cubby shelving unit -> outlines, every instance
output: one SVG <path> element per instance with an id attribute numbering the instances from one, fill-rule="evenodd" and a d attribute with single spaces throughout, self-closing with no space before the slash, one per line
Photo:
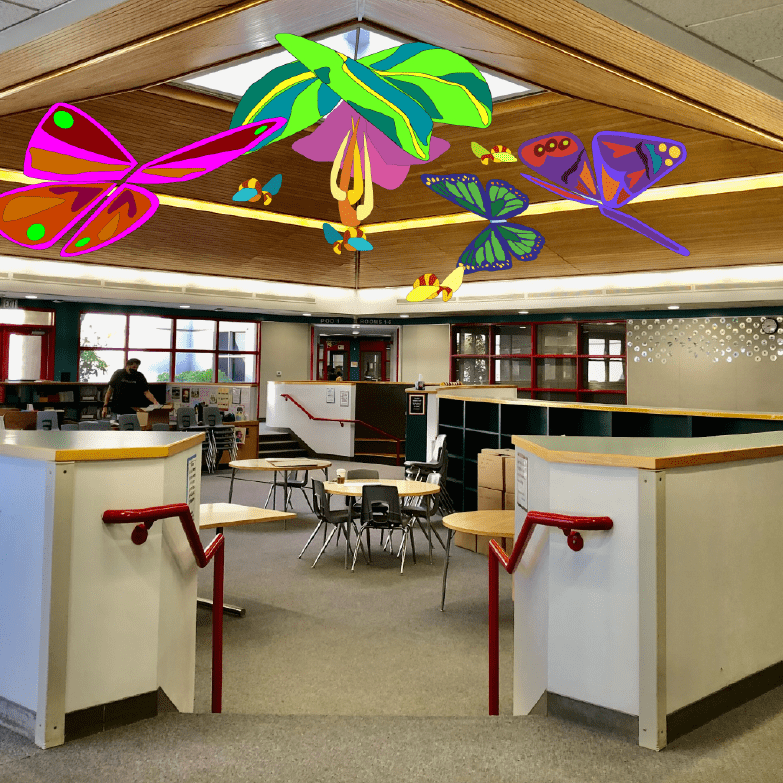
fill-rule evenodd
<path id="1" fill-rule="evenodd" d="M 615 437 L 652 437 L 683 438 L 764 432 L 783 429 L 783 414 L 717 412 L 616 407 L 596 404 L 570 404 L 544 401 L 481 399 L 467 399 L 451 394 L 439 394 L 439 432 L 446 435 L 446 445 L 449 457 L 447 483 L 449 493 L 457 511 L 471 511 L 477 508 L 477 455 L 485 448 L 512 448 L 511 435 L 553 435 Z"/>

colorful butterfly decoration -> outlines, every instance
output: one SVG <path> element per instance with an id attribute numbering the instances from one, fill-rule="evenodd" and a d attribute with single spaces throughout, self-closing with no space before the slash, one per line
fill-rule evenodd
<path id="1" fill-rule="evenodd" d="M 502 145 L 497 145 L 488 150 L 482 146 L 475 142 L 471 142 L 471 149 L 474 155 L 478 158 L 483 165 L 487 165 L 491 162 L 495 163 L 516 162 L 517 158 L 513 154 L 510 149 Z"/>
<path id="2" fill-rule="evenodd" d="M 339 255 L 345 250 L 352 251 L 371 251 L 373 248 L 372 244 L 364 238 L 364 233 L 360 227 L 348 227 L 342 235 L 335 227 L 328 223 L 323 223 L 323 230 L 326 241 L 333 246 L 334 252 Z"/>
<path id="3" fill-rule="evenodd" d="M 417 302 L 436 299 L 442 292 L 444 302 L 448 302 L 453 295 L 462 284 L 465 268 L 460 265 L 447 276 L 441 284 L 435 274 L 429 273 L 421 276 L 414 281 L 412 290 L 407 294 L 406 299 L 412 302 Z"/>
<path id="4" fill-rule="evenodd" d="M 279 129 L 286 121 L 282 118 L 271 118 L 255 124 L 223 132 L 175 151 L 141 166 L 107 130 L 83 111 L 72 105 L 59 103 L 49 109 L 33 133 L 25 153 L 24 175 L 51 181 L 10 191 L 0 196 L 0 235 L 19 245 L 30 248 L 48 248 L 80 221 L 92 213 L 61 251 L 63 257 L 78 256 L 112 244 L 135 230 L 152 217 L 159 203 L 158 196 L 141 186 L 192 180 L 214 170 L 256 147 L 261 139 Z"/>
<path id="5" fill-rule="evenodd" d="M 259 182 L 255 177 L 241 183 L 237 191 L 231 199 L 238 202 L 249 202 L 254 203 L 263 199 L 263 206 L 268 206 L 272 200 L 272 196 L 277 195 L 282 185 L 282 174 L 277 174 L 262 186 L 259 187 Z"/>
<path id="6" fill-rule="evenodd" d="M 461 254 L 458 263 L 464 266 L 464 274 L 480 271 L 496 271 L 510 268 L 514 257 L 524 262 L 536 258 L 544 244 L 544 237 L 535 230 L 521 225 L 506 223 L 509 219 L 521 214 L 528 208 L 528 197 L 503 180 L 490 180 L 485 188 L 474 174 L 458 174 L 454 175 L 420 175 L 424 184 L 439 195 L 455 204 L 489 220 L 491 224 L 473 239 Z"/>
<path id="7" fill-rule="evenodd" d="M 581 203 L 597 205 L 601 214 L 684 256 L 691 254 L 687 249 L 641 221 L 618 210 L 683 163 L 687 157 L 684 145 L 671 139 L 620 132 L 603 131 L 593 137 L 592 150 L 597 176 L 593 172 L 584 146 L 578 137 L 568 132 L 550 133 L 524 142 L 518 149 L 520 160 L 545 179 L 521 173 L 526 179 L 560 196 Z"/>

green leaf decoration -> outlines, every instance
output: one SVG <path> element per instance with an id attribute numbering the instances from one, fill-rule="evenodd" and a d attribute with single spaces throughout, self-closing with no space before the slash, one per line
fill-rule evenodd
<path id="1" fill-rule="evenodd" d="M 408 86 L 403 83 L 404 90 L 378 75 L 370 68 L 318 43 L 289 34 L 279 34 L 276 39 L 312 73 L 367 120 L 405 151 L 422 160 L 429 159 L 429 145 L 433 124 L 430 115 L 421 104 L 407 94 Z"/>
<path id="2" fill-rule="evenodd" d="M 492 97 L 485 78 L 467 59 L 451 51 L 422 43 L 409 43 L 362 58 L 358 61 L 362 66 L 370 67 L 387 82 L 405 92 L 425 108 L 434 121 L 458 125 L 483 128 L 490 125 L 492 114 Z"/>
<path id="3" fill-rule="evenodd" d="M 334 109 L 340 101 L 339 97 L 300 62 L 294 62 L 275 68 L 254 84 L 245 92 L 232 117 L 231 128 L 274 117 L 285 117 L 288 121 L 286 125 L 260 142 L 255 151 L 271 143 L 290 136 L 317 122 L 319 118 Z"/>

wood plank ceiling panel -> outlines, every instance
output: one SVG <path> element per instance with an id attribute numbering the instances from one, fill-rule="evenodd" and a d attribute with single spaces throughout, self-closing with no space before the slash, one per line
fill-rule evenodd
<path id="1" fill-rule="evenodd" d="M 353 254 L 335 255 L 318 230 L 280 224 L 266 223 L 161 205 L 154 216 L 136 231 L 112 245 L 74 259 L 81 263 L 93 263 L 114 266 L 179 272 L 197 275 L 210 275 L 320 285 L 332 285 L 353 288 L 355 281 Z M 26 249 L 0 238 L 0 253 L 22 257 L 64 261 L 58 254 L 66 241 L 61 241 L 49 249 Z M 2 183 L 1 193 L 12 188 L 6 183 Z"/>
<path id="2" fill-rule="evenodd" d="M 575 8 L 587 11 L 569 0 L 534 0 L 530 3 L 507 3 L 499 10 L 523 19 L 518 23 L 508 21 L 457 0 L 367 0 L 364 18 L 409 36 L 452 49 L 474 61 L 555 91 L 622 108 L 645 115 L 782 150 L 780 129 L 783 124 L 783 103 L 699 64 L 643 36 L 595 14 L 604 26 L 618 36 L 618 45 L 629 50 L 636 46 L 642 54 L 656 51 L 659 59 L 671 58 L 694 66 L 692 70 L 718 90 L 726 91 L 736 99 L 727 102 L 732 111 L 721 114 L 689 96 L 687 80 L 682 82 L 683 94 L 679 96 L 613 66 L 613 50 L 610 44 L 601 49 L 604 60 L 575 51 L 569 32 L 572 26 L 596 20 L 575 13 Z M 530 4 L 553 21 L 548 27 L 551 38 L 530 35 L 527 13 Z"/>
<path id="3" fill-rule="evenodd" d="M 548 132 L 570 131 L 579 136 L 591 152 L 592 136 L 602 130 L 632 132 L 672 138 L 684 143 L 689 159 L 661 182 L 659 187 L 777 172 L 783 172 L 783 153 L 649 118 L 625 111 L 585 101 L 563 97 L 559 101 L 542 100 L 543 96 L 531 96 L 514 112 L 498 114 L 488 129 L 479 129 L 440 125 L 433 134 L 450 142 L 451 148 L 434 162 L 412 166 L 403 186 L 393 192 L 378 189 L 368 228 L 374 223 L 465 211 L 439 197 L 422 184 L 420 174 L 475 174 L 484 184 L 490 179 L 504 179 L 527 195 L 532 203 L 558 200 L 558 197 L 520 177 L 519 171 L 530 171 L 520 163 L 483 165 L 472 153 L 469 142 L 476 141 L 489 148 L 498 143 L 507 145 L 516 156 L 519 143 Z"/>
<path id="4" fill-rule="evenodd" d="M 53 71 L 26 82 L 1 82 L 7 89 L 0 89 L 0 114 L 9 114 L 46 106 L 57 101 L 71 102 L 133 89 L 161 82 L 276 45 L 274 35 L 283 31 L 306 35 L 355 19 L 355 0 L 337 0 L 333 2 L 313 4 L 307 0 L 247 0 L 202 18 L 196 16 L 189 22 L 161 33 L 133 37 L 136 25 L 146 30 L 140 19 L 130 19 L 125 37 L 130 42 L 114 48 L 105 46 L 101 55 L 83 60 L 72 67 Z M 50 46 L 66 46 L 71 36 L 79 36 L 79 25 L 90 23 L 89 19 L 51 36 Z M 90 34 L 101 39 L 114 25 L 110 14 L 90 27 Z M 4 73 L 6 58 L 11 58 L 13 52 L 0 54 L 0 73 Z M 158 19 L 156 12 L 148 10 L 149 19 Z"/>
<path id="5" fill-rule="evenodd" d="M 671 237 L 690 250 L 690 257 L 680 256 L 604 217 L 595 209 L 518 218 L 513 221 L 534 228 L 545 237 L 546 243 L 539 258 L 525 263 L 514 261 L 513 267 L 500 273 L 482 272 L 468 275 L 465 281 L 516 279 L 683 269 L 758 264 L 780 264 L 783 244 L 783 224 L 780 220 L 778 198 L 770 196 L 770 191 L 753 191 L 742 194 L 723 194 L 643 204 L 624 208 L 627 212 Z M 453 269 L 463 249 L 485 224 L 474 223 L 373 236 L 374 251 L 361 255 L 359 287 L 410 285 L 421 274 L 432 271 L 442 279 Z"/>

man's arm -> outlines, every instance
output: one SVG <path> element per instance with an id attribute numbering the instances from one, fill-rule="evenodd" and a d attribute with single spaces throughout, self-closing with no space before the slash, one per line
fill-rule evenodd
<path id="1" fill-rule="evenodd" d="M 104 405 L 102 409 L 102 416 L 108 411 L 108 405 L 113 393 L 113 388 L 117 375 L 116 371 L 112 376 L 108 384 L 104 400 Z"/>
<path id="2" fill-rule="evenodd" d="M 153 404 L 158 404 L 158 403 L 156 399 L 151 393 L 148 389 L 144 392 L 144 396 Z"/>

